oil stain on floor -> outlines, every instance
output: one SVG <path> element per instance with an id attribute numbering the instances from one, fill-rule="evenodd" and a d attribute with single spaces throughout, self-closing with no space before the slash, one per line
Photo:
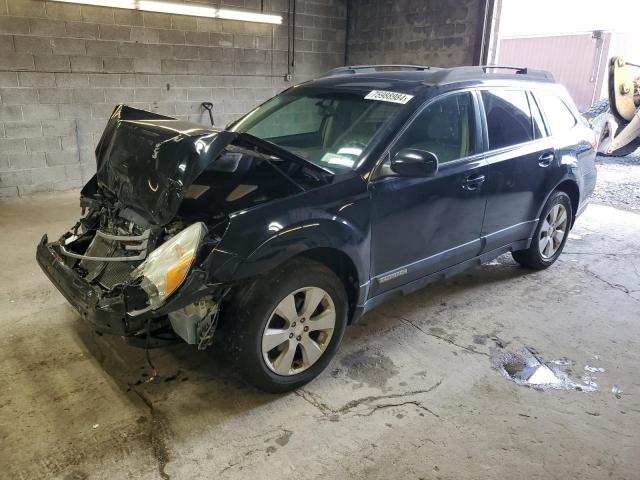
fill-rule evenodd
<path id="1" fill-rule="evenodd" d="M 370 388 L 375 388 L 384 392 L 388 391 L 392 388 L 387 386 L 388 381 L 399 373 L 395 365 L 391 359 L 379 352 L 374 350 L 370 347 L 365 347 L 346 355 L 341 360 L 341 367 L 333 371 L 333 376 L 336 377 L 344 375 L 357 383 L 352 388 L 357 389 L 366 386 Z"/>

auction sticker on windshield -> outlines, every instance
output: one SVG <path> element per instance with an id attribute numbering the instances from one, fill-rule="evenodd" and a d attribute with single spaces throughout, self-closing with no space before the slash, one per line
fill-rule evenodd
<path id="1" fill-rule="evenodd" d="M 373 100 L 382 101 L 401 104 L 405 104 L 413 98 L 413 95 L 406 94 L 395 92 L 387 91 L 383 91 L 373 90 L 367 94 L 364 98 L 368 100 Z"/>

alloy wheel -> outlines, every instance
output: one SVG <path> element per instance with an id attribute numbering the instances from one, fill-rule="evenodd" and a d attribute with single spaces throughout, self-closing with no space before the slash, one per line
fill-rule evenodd
<path id="1" fill-rule="evenodd" d="M 263 358 L 268 368 L 277 374 L 287 376 L 298 374 L 309 368 L 320 359 L 330 342 L 336 323 L 336 312 L 334 303 L 330 295 L 323 289 L 316 287 L 304 287 L 291 293 L 281 300 L 272 313 L 263 332 L 262 341 L 262 348 Z"/>
<path id="2" fill-rule="evenodd" d="M 539 235 L 538 246 L 541 257 L 545 260 L 551 259 L 559 249 L 567 232 L 568 220 L 567 210 L 564 205 L 558 203 L 550 209 L 542 224 Z"/>

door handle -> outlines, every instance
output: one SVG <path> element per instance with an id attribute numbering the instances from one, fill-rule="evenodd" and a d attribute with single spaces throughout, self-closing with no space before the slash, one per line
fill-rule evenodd
<path id="1" fill-rule="evenodd" d="M 543 167 L 547 167 L 552 163 L 556 156 L 552 153 L 543 153 L 539 158 L 538 162 L 539 166 Z"/>
<path id="2" fill-rule="evenodd" d="M 486 180 L 485 175 L 481 174 L 471 174 L 464 179 L 462 186 L 464 189 L 471 190 L 476 190 Z"/>

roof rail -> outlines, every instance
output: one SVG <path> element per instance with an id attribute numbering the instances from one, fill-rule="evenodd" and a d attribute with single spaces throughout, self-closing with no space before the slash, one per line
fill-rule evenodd
<path id="1" fill-rule="evenodd" d="M 429 73 L 424 83 L 432 85 L 457 81 L 473 80 L 483 77 L 496 76 L 493 78 L 513 78 L 512 75 L 525 75 L 532 80 L 540 80 L 550 82 L 556 82 L 553 76 L 549 71 L 532 69 L 525 67 L 519 67 L 495 65 L 465 66 L 446 68 L 439 68 L 427 66 L 415 65 L 393 64 L 375 64 L 373 65 L 358 65 L 338 67 L 328 71 L 318 78 L 323 78 L 344 75 L 351 75 L 359 73 L 372 73 L 380 71 L 394 71 L 409 70 L 420 71 Z M 500 72 L 495 70 L 509 70 L 513 72 Z"/>
<path id="2" fill-rule="evenodd" d="M 518 74 L 526 74 L 527 72 L 527 67 L 515 67 L 509 66 L 495 65 L 491 64 L 493 65 L 481 65 L 480 67 L 486 74 L 488 69 L 494 69 L 509 70 L 513 70 Z"/>
<path id="3" fill-rule="evenodd" d="M 433 69 L 434 73 L 429 76 L 424 83 L 429 85 L 433 85 L 471 80 L 475 80 L 481 78 L 494 78 L 498 79 L 509 78 L 513 78 L 513 74 L 525 76 L 532 80 L 551 82 L 555 81 L 553 75 L 547 71 L 530 69 L 526 67 L 508 67 L 492 65 L 486 65 L 484 66 L 464 66 L 445 69 Z M 513 70 L 514 72 L 505 73 L 492 71 L 492 70 Z"/>
<path id="4" fill-rule="evenodd" d="M 338 75 L 352 74 L 378 71 L 382 69 L 390 70 L 411 69 L 418 71 L 425 71 L 432 68 L 428 66 L 396 64 L 378 64 L 376 65 L 358 65 L 338 67 L 324 73 L 321 77 L 326 77 Z"/>
<path id="5" fill-rule="evenodd" d="M 486 70 L 514 70 L 516 75 L 517 74 L 527 75 L 531 76 L 549 80 L 554 81 L 553 75 L 549 71 L 541 70 L 531 69 L 527 67 L 517 67 L 497 65 L 483 65 L 481 67 L 484 73 L 490 73 Z"/>

